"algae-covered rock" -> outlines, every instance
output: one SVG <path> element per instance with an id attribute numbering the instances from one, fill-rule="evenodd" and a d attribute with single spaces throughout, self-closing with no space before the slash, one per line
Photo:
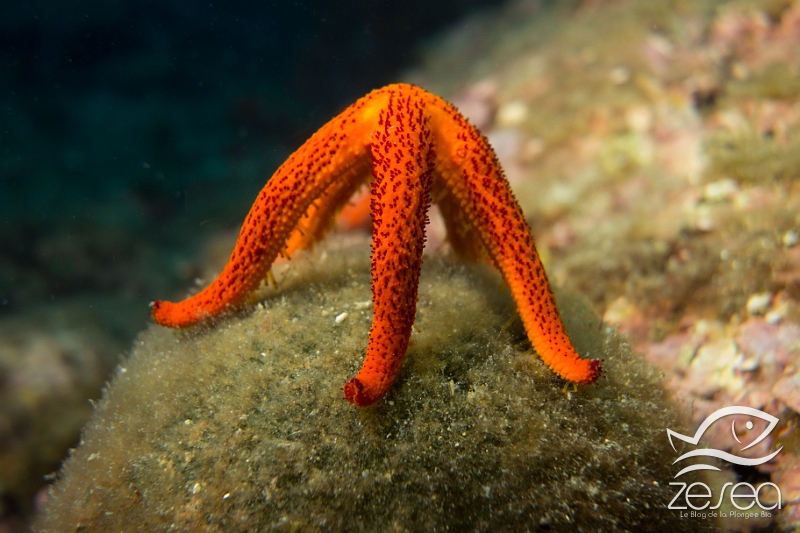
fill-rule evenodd
<path id="1" fill-rule="evenodd" d="M 369 263 L 367 246 L 341 251 L 321 251 L 293 260 L 257 306 L 209 326 L 180 331 L 154 326 L 145 331 L 105 392 L 79 446 L 66 463 L 35 529 L 41 531 L 392 531 L 665 530 L 695 530 L 712 525 L 707 521 L 679 519 L 678 512 L 665 509 L 672 497 L 673 458 L 664 429 L 680 427 L 675 409 L 663 391 L 661 374 L 633 354 L 621 338 L 605 330 L 578 297 L 560 302 L 571 335 L 582 354 L 605 359 L 606 375 L 595 385 L 572 392 L 531 352 L 507 291 L 489 267 L 470 267 L 427 258 L 421 280 L 416 332 L 399 378 L 385 398 L 369 409 L 356 409 L 344 400 L 341 386 L 361 365 L 371 319 Z"/>

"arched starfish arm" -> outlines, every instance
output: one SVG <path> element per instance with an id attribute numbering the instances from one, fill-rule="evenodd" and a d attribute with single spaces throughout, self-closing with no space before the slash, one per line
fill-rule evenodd
<path id="1" fill-rule="evenodd" d="M 473 261 L 479 261 L 488 259 L 486 250 L 482 242 L 481 235 L 467 218 L 465 213 L 457 200 L 440 182 L 435 180 L 433 196 L 434 201 L 438 206 L 444 220 L 447 233 L 447 240 L 456 254 L 462 258 Z"/>
<path id="2" fill-rule="evenodd" d="M 448 200 L 458 204 L 470 227 L 474 228 L 490 258 L 501 272 L 517 305 L 522 321 L 532 345 L 545 363 L 563 378 L 576 383 L 587 384 L 595 382 L 601 374 L 601 360 L 581 359 L 567 335 L 556 304 L 554 295 L 537 251 L 530 231 L 494 153 L 485 138 L 452 107 L 439 98 L 430 108 L 431 123 L 436 151 L 434 178 L 441 181 L 451 194 Z"/>
<path id="3" fill-rule="evenodd" d="M 424 102 L 416 95 L 398 93 L 392 94 L 380 118 L 372 144 L 373 172 L 371 212 L 373 224 L 372 257 L 372 288 L 374 307 L 374 316 L 365 360 L 358 374 L 344 385 L 344 393 L 347 400 L 359 406 L 367 406 L 381 398 L 394 381 L 404 358 L 408 345 L 415 314 L 432 178 L 433 151 Z"/>
<path id="4" fill-rule="evenodd" d="M 371 227 L 371 189 L 369 186 L 364 188 L 359 188 L 340 212 L 336 220 L 336 226 L 346 230 L 354 230 L 360 228 L 364 228 Z M 370 183 L 366 179 L 364 183 Z"/>
<path id="5" fill-rule="evenodd" d="M 371 135 L 384 99 L 379 96 L 368 101 L 363 98 L 320 129 L 281 165 L 262 190 L 244 221 L 230 259 L 218 277 L 200 293 L 178 303 L 156 301 L 152 303 L 153 315 L 157 322 L 165 326 L 185 327 L 220 313 L 230 306 L 238 305 L 259 285 L 279 253 L 286 249 L 288 240 L 293 230 L 298 231 L 297 236 L 289 245 L 292 250 L 308 244 L 306 238 L 296 229 L 301 218 L 309 212 L 312 227 L 308 237 L 313 238 L 316 232 L 324 234 L 326 221 L 340 205 L 328 204 L 317 208 L 310 205 L 328 191 L 335 201 L 345 202 L 350 195 L 344 196 L 348 188 L 354 190 L 358 185 L 349 182 L 364 177 L 369 166 Z"/>
<path id="6" fill-rule="evenodd" d="M 327 190 L 315 201 L 311 204 L 288 239 L 285 247 L 281 254 L 290 258 L 295 251 L 309 249 L 317 242 L 323 239 L 336 223 L 336 217 L 362 185 L 369 180 L 371 164 L 369 158 L 365 158 L 360 165 L 356 165 L 346 173 L 330 184 Z"/>

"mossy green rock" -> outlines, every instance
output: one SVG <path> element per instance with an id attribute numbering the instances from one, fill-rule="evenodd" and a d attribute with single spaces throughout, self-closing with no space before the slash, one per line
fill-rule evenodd
<path id="1" fill-rule="evenodd" d="M 143 333 L 101 400 L 77 450 L 66 462 L 35 529 L 39 531 L 474 531 L 582 530 L 695 530 L 711 524 L 683 519 L 666 507 L 672 497 L 673 454 L 664 429 L 679 427 L 677 412 L 663 390 L 660 372 L 641 361 L 619 337 L 600 328 L 599 320 L 578 298 L 566 298 L 560 305 L 578 350 L 605 359 L 606 374 L 596 385 L 571 392 L 530 350 L 506 290 L 491 270 L 428 259 L 422 273 L 416 332 L 399 378 L 386 397 L 367 410 L 355 408 L 343 399 L 342 384 L 357 372 L 364 355 L 371 318 L 368 250 L 362 246 L 355 250 L 320 252 L 293 261 L 280 280 L 280 289 L 263 294 L 262 304 L 210 326 L 180 331 L 153 326 Z"/>

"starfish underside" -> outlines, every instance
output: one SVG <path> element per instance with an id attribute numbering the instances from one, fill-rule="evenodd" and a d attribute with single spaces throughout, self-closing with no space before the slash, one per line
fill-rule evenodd
<path id="1" fill-rule="evenodd" d="M 444 217 L 450 243 L 459 254 L 474 259 L 486 257 L 500 270 L 516 303 L 528 337 L 543 361 L 565 380 L 582 384 L 594 383 L 601 374 L 601 361 L 581 359 L 565 332 L 552 291 L 525 220 L 487 140 L 450 104 L 419 87 L 397 84 L 376 90 L 356 102 L 320 129 L 278 169 L 259 194 L 243 224 L 232 255 L 221 274 L 201 292 L 181 302 L 153 301 L 153 315 L 160 325 L 184 328 L 241 304 L 264 278 L 277 257 L 310 247 L 331 229 L 336 215 L 363 183 L 371 183 L 372 247 L 372 288 L 374 315 L 365 359 L 361 371 L 344 385 L 345 399 L 359 406 L 367 406 L 381 398 L 394 381 L 406 353 L 414 320 L 428 209 L 434 197 Z"/>

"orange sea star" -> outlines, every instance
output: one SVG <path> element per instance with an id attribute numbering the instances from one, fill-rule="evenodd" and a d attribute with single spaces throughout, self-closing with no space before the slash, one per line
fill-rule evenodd
<path id="1" fill-rule="evenodd" d="M 220 313 L 230 306 L 239 305 L 260 283 L 279 254 L 286 256 L 321 239 L 332 225 L 336 214 L 371 174 L 372 252 L 372 288 L 374 315 L 365 359 L 360 372 L 343 386 L 346 400 L 363 407 L 380 399 L 394 381 L 406 353 L 414 320 L 428 209 L 433 197 L 444 217 L 450 243 L 457 252 L 472 259 L 488 256 L 507 282 L 532 345 L 545 363 L 564 379 L 581 384 L 595 383 L 601 373 L 601 361 L 581 359 L 567 336 L 529 229 L 489 142 L 450 104 L 418 87 L 399 84 L 376 90 L 360 99 L 320 129 L 278 169 L 259 194 L 245 220 L 229 261 L 220 275 L 201 292 L 179 303 L 156 301 L 152 303 L 154 319 L 164 326 L 184 327 Z"/>

